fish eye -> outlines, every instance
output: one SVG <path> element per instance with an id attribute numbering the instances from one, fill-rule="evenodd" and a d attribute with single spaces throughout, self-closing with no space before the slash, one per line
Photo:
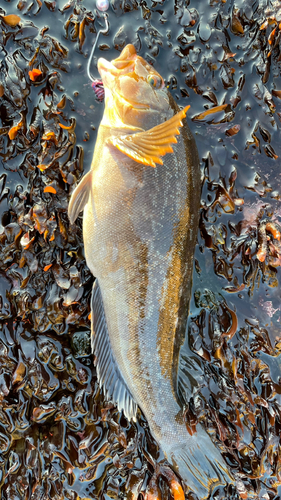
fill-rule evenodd
<path id="1" fill-rule="evenodd" d="M 163 82 L 162 78 L 157 75 L 148 75 L 147 80 L 147 81 L 150 85 L 156 89 L 158 89 L 162 87 L 163 86 Z"/>

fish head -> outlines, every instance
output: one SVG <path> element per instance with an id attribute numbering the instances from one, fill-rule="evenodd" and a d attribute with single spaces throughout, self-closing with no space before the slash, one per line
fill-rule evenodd
<path id="1" fill-rule="evenodd" d="M 138 127 L 146 129 L 156 125 L 166 119 L 170 117 L 172 113 L 170 107 L 168 93 L 162 77 L 150 64 L 137 54 L 135 47 L 131 43 L 124 48 L 119 57 L 111 61 L 101 58 L 98 61 L 98 70 L 101 76 L 105 90 L 105 111 L 111 121 L 116 121 L 116 116 L 127 126 Z"/>

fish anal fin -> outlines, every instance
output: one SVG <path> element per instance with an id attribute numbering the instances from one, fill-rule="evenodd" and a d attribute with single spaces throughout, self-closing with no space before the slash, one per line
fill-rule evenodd
<path id="1" fill-rule="evenodd" d="M 190 106 L 186 106 L 183 110 L 180 111 L 171 118 L 163 123 L 154 127 L 150 130 L 122 136 L 109 138 L 108 142 L 114 146 L 120 151 L 137 162 L 153 167 L 156 167 L 156 163 L 163 164 L 163 162 L 160 157 L 173 152 L 172 144 L 176 143 L 177 141 L 175 136 L 180 134 L 179 127 L 183 126 L 182 120 L 186 115 L 186 113 Z"/>
<path id="2" fill-rule="evenodd" d="M 68 209 L 68 214 L 71 224 L 74 223 L 79 214 L 84 208 L 88 200 L 90 194 L 92 177 L 92 170 L 85 175 L 76 187 L 71 196 Z"/>
<path id="3" fill-rule="evenodd" d="M 117 406 L 119 411 L 123 410 L 125 416 L 130 420 L 136 420 L 137 405 L 134 400 L 116 362 L 115 357 L 112 351 L 105 314 L 100 286 L 96 280 L 93 286 L 91 304 L 91 333 L 92 349 L 95 356 L 95 363 L 99 385 L 103 388 L 104 393 L 107 398 L 112 400 Z"/>

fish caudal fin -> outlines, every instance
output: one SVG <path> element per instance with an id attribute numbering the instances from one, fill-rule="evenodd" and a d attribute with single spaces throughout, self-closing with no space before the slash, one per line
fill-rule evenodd
<path id="1" fill-rule="evenodd" d="M 207 434 L 201 427 L 197 426 L 198 432 L 192 436 L 192 444 L 189 439 L 187 444 L 181 443 L 177 443 L 173 446 L 166 447 L 161 443 L 162 448 L 169 462 L 173 468 L 180 476 L 187 492 L 191 490 L 197 495 L 200 500 L 208 499 L 214 487 L 221 485 L 235 484 L 220 453 L 216 448 Z"/>
<path id="2" fill-rule="evenodd" d="M 93 284 L 91 308 L 92 315 L 91 320 L 91 325 L 92 335 L 91 339 L 93 352 L 96 356 L 95 363 L 99 385 L 103 388 L 106 398 L 112 400 L 117 406 L 119 411 L 123 411 L 128 420 L 136 420 L 137 405 L 134 400 L 120 371 L 116 362 L 114 354 L 112 351 L 104 309 L 101 291 L 97 280 Z"/>
<path id="3" fill-rule="evenodd" d="M 92 170 L 84 176 L 78 185 L 73 192 L 70 199 L 68 210 L 68 214 L 71 224 L 74 223 L 79 214 L 84 208 L 88 200 L 90 194 L 91 184 Z"/>

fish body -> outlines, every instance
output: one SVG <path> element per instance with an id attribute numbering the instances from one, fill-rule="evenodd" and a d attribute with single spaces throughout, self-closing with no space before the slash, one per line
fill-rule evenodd
<path id="1" fill-rule="evenodd" d="M 98 133 L 91 169 L 73 193 L 69 208 L 70 220 L 74 220 L 83 208 L 83 234 L 87 265 L 97 279 L 94 285 L 92 303 L 92 343 L 96 361 L 98 379 L 107 396 L 113 400 L 129 419 L 135 419 L 138 405 L 146 416 L 151 432 L 162 448 L 168 460 L 181 475 L 187 491 L 191 489 L 201 498 L 207 498 L 213 483 L 225 484 L 230 478 L 222 458 L 201 426 L 194 437 L 188 434 L 177 392 L 177 374 L 179 351 L 185 334 L 191 289 L 194 249 L 197 235 L 200 191 L 199 159 L 194 139 L 184 119 L 185 113 L 179 110 L 172 97 L 164 87 L 162 77 L 138 55 L 132 45 L 128 45 L 112 63 L 100 58 L 98 66 L 105 88 L 105 111 Z"/>

